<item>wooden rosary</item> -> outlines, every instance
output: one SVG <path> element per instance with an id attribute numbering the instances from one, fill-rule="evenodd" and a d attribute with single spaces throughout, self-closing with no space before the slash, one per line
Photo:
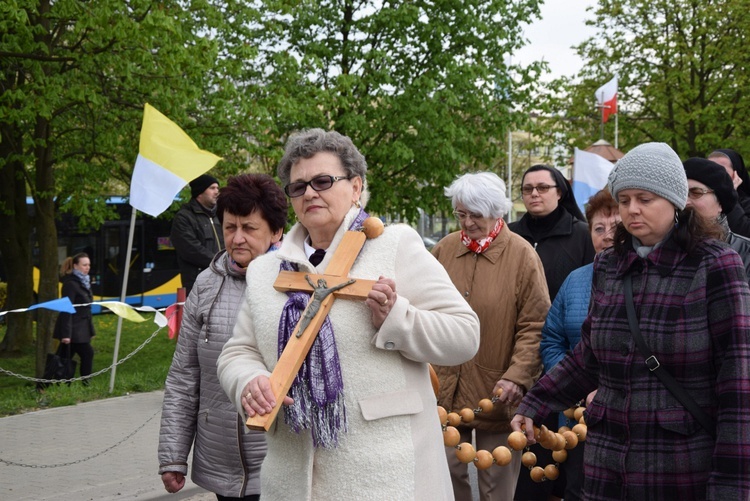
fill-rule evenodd
<path id="1" fill-rule="evenodd" d="M 459 443 L 460 434 L 456 427 L 462 423 L 471 423 L 477 413 L 491 411 L 503 389 L 498 389 L 493 397 L 480 400 L 476 409 L 465 408 L 457 412 L 448 412 L 441 406 L 436 407 L 442 427 L 445 446 L 456 448 L 456 456 L 463 463 L 474 463 L 479 470 L 490 468 L 493 464 L 504 466 L 510 464 L 512 457 L 511 449 L 518 452 L 527 449 L 522 456 L 522 464 L 530 469 L 530 478 L 536 482 L 558 479 L 559 473 L 559 464 L 567 459 L 567 451 L 573 449 L 586 439 L 587 429 L 583 417 L 584 407 L 580 406 L 565 410 L 564 415 L 570 419 L 574 419 L 579 422 L 571 428 L 562 427 L 556 432 L 551 431 L 544 425 L 540 428 L 534 427 L 535 438 L 542 447 L 553 451 L 552 456 L 555 462 L 544 467 L 537 466 L 537 456 L 528 449 L 525 432 L 515 431 L 510 433 L 507 440 L 508 446 L 498 446 L 491 452 L 484 450 L 475 450 L 470 442 Z"/>

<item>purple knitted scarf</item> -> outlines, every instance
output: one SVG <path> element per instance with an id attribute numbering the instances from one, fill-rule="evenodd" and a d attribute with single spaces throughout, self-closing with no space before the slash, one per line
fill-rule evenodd
<path id="1" fill-rule="evenodd" d="M 342 429 L 347 431 L 347 423 L 341 369 L 331 320 L 326 316 L 321 328 L 288 393 L 295 400 L 292 405 L 284 407 L 285 421 L 297 434 L 303 429 L 310 429 L 315 447 L 334 448 L 338 445 L 339 433 Z M 289 292 L 287 301 L 282 311 L 278 333 L 278 356 L 280 357 L 312 295 L 304 292 Z M 362 209 L 349 227 L 349 231 L 359 229 L 369 214 Z M 280 269 L 288 271 L 298 271 L 298 265 L 283 260 Z"/>

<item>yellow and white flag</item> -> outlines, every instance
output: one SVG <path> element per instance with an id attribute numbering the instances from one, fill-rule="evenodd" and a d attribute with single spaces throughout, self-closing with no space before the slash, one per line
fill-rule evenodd
<path id="1" fill-rule="evenodd" d="M 132 177 L 130 191 L 130 204 L 135 208 L 154 217 L 165 211 L 180 191 L 187 183 L 210 170 L 221 158 L 207 151 L 200 149 L 190 137 L 176 124 L 146 102 L 144 109 L 143 121 L 140 138 L 140 146 Z"/>

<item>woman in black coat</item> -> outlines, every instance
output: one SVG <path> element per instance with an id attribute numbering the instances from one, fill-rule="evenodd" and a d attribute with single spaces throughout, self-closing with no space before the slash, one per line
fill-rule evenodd
<path id="1" fill-rule="evenodd" d="M 90 375 L 92 371 L 94 352 L 90 342 L 96 334 L 94 329 L 90 305 L 86 306 L 76 306 L 76 314 L 60 313 L 57 319 L 53 337 L 61 342 L 57 354 L 68 359 L 76 353 L 80 356 L 80 376 L 84 377 Z M 90 286 L 89 270 L 91 266 L 89 256 L 83 252 L 67 258 L 61 266 L 62 296 L 69 298 L 73 305 L 91 303 L 93 299 Z M 90 381 L 86 379 L 82 381 L 86 386 Z"/>
<path id="2" fill-rule="evenodd" d="M 554 301 L 560 287 L 570 272 L 593 261 L 595 254 L 590 232 L 584 217 L 579 208 L 570 185 L 557 168 L 540 164 L 530 167 L 522 176 L 522 191 L 523 201 L 527 211 L 519 220 L 509 224 L 510 230 L 526 239 L 537 251 L 544 268 L 551 301 Z"/>

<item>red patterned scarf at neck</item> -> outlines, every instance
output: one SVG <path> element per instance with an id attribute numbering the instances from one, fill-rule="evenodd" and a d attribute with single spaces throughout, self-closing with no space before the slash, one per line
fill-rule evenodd
<path id="1" fill-rule="evenodd" d="M 491 244 L 503 227 L 503 219 L 499 218 L 497 221 L 493 229 L 488 236 L 480 240 L 474 240 L 468 237 L 462 229 L 460 233 L 461 242 L 471 251 L 477 254 L 483 253 Z"/>

